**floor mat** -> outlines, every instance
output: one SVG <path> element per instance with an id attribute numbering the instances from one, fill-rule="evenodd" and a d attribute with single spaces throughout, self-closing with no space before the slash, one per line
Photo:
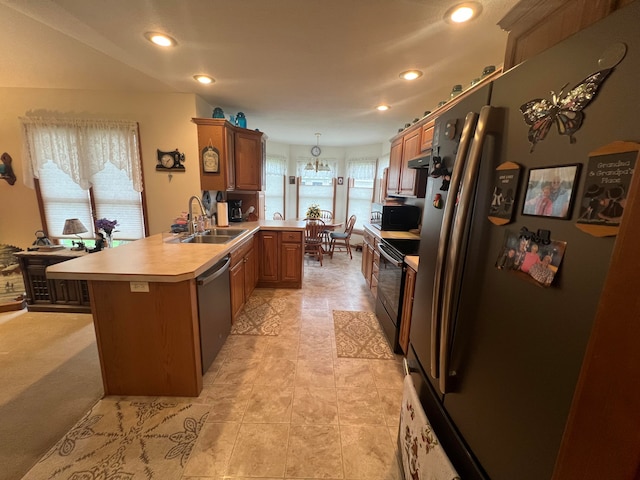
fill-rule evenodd
<path id="1" fill-rule="evenodd" d="M 374 313 L 370 312 L 356 311 L 345 311 L 333 310 L 334 330 L 338 357 L 376 359 L 393 359 L 394 356 L 389 346 L 385 336 Z"/>
<path id="2" fill-rule="evenodd" d="M 209 406 L 174 401 L 170 399 L 142 399 L 130 401 L 106 398 L 98 402 L 27 474 L 22 480 L 89 479 L 116 479 L 175 480 L 181 479 L 184 468 L 209 412 Z"/>
<path id="3" fill-rule="evenodd" d="M 242 335 L 269 335 L 273 336 L 278 335 L 280 330 L 281 316 L 286 307 L 286 302 L 284 297 L 280 296 L 268 296 L 254 292 L 254 294 L 247 301 L 243 309 L 236 319 L 231 330 L 231 334 Z"/>

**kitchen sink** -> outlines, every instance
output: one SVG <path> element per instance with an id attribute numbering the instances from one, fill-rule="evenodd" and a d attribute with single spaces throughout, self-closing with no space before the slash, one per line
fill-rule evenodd
<path id="1" fill-rule="evenodd" d="M 224 244 L 229 242 L 247 231 L 246 229 L 223 229 L 215 228 L 204 232 L 203 234 L 191 235 L 181 240 L 181 243 L 197 243 L 220 244 Z"/>
<path id="2" fill-rule="evenodd" d="M 246 232 L 246 229 L 241 229 L 219 228 L 212 228 L 214 229 L 205 230 L 202 236 L 226 236 L 234 238 Z"/>

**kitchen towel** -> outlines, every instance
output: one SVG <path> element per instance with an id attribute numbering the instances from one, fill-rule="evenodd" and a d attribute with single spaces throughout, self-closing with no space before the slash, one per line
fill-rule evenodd
<path id="1" fill-rule="evenodd" d="M 224 227 L 229 226 L 228 213 L 228 204 L 225 202 L 217 202 L 217 226 Z"/>
<path id="2" fill-rule="evenodd" d="M 399 437 L 399 443 L 401 450 L 402 464 L 405 480 L 461 480 L 440 444 L 429 422 L 420 402 L 410 375 L 406 375 L 404 381 L 403 395 L 401 407 Z"/>

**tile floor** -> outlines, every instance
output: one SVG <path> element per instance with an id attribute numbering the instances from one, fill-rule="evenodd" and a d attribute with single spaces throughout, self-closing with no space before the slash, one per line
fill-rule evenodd
<path id="1" fill-rule="evenodd" d="M 231 335 L 204 378 L 204 389 L 198 400 L 212 406 L 209 417 L 186 466 L 182 480 L 310 479 L 381 480 L 400 480 L 400 473 L 396 460 L 396 440 L 402 391 L 401 356 L 392 361 L 337 358 L 331 310 L 374 310 L 374 303 L 360 272 L 361 253 L 355 253 L 351 261 L 346 253 L 336 253 L 333 259 L 325 258 L 322 267 L 313 258 L 306 258 L 303 289 L 299 290 L 276 290 L 286 298 L 287 306 L 278 336 Z"/>

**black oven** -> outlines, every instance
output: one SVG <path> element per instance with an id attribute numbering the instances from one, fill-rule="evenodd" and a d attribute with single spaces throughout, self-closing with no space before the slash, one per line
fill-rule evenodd
<path id="1" fill-rule="evenodd" d="M 404 260 L 404 255 L 414 255 L 418 253 L 419 240 L 407 239 L 382 239 L 377 246 L 380 254 L 376 308 L 376 315 L 386 335 L 392 350 L 397 353 L 402 353 L 399 343 L 400 320 L 402 313 L 402 298 L 404 294 L 405 267 Z"/>

